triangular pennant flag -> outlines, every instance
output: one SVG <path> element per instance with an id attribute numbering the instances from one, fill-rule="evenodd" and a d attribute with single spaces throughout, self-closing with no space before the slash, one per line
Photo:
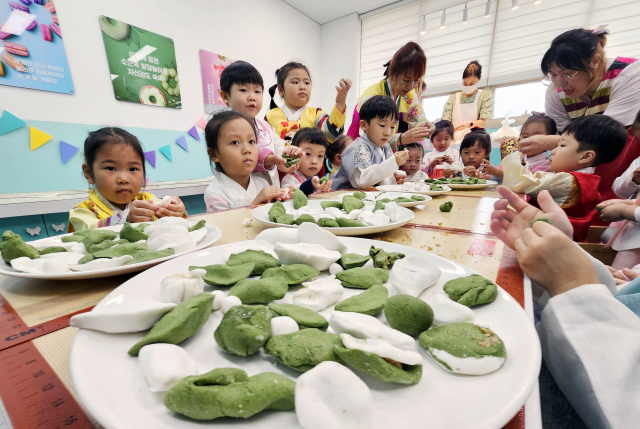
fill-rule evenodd
<path id="1" fill-rule="evenodd" d="M 53 138 L 49 135 L 31 126 L 30 131 L 30 150 L 32 151 L 38 148 L 46 143 Z"/>
<path id="2" fill-rule="evenodd" d="M 188 146 L 187 143 L 185 136 L 181 136 L 180 138 L 176 140 L 176 143 L 187 152 L 189 152 Z"/>
<path id="3" fill-rule="evenodd" d="M 201 141 L 200 137 L 196 128 L 196 126 L 193 126 L 188 132 L 188 134 L 192 136 L 195 139 L 199 141 Z"/>
<path id="4" fill-rule="evenodd" d="M 171 149 L 169 145 L 167 145 L 160 148 L 159 149 L 159 150 L 168 160 L 172 162 L 172 156 Z"/>
<path id="5" fill-rule="evenodd" d="M 23 127 L 26 123 L 12 114 L 5 110 L 0 120 L 0 136 Z"/>
<path id="6" fill-rule="evenodd" d="M 63 164 L 66 164 L 79 150 L 79 148 L 69 144 L 63 141 L 60 141 L 59 144 L 62 161 Z"/>
<path id="7" fill-rule="evenodd" d="M 206 126 L 206 122 L 203 116 L 197 121 L 196 125 L 203 130 L 204 130 Z"/>
<path id="8" fill-rule="evenodd" d="M 156 162 L 156 155 L 155 150 L 153 151 L 144 152 L 145 157 L 147 161 L 151 164 L 153 168 L 155 168 Z"/>

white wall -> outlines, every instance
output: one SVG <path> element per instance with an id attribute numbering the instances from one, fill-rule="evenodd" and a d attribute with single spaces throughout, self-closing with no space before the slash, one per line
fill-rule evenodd
<path id="1" fill-rule="evenodd" d="M 98 125 L 122 126 L 178 130 L 188 130 L 204 113 L 199 48 L 252 63 L 261 73 L 265 82 L 265 90 L 275 82 L 274 71 L 289 60 L 301 61 L 318 77 L 321 73 L 321 26 L 280 0 L 181 0 L 110 0 L 106 1 L 82 0 L 56 0 L 56 7 L 64 37 L 64 43 L 76 94 L 68 95 L 9 87 L 0 85 L 0 105 L 19 117 L 28 120 L 54 121 Z M 117 101 L 114 96 L 101 31 L 98 20 L 100 15 L 105 15 L 171 38 L 175 44 L 183 107 L 181 110 L 147 106 Z M 320 91 L 313 91 L 311 105 L 320 104 Z M 268 110 L 269 98 L 265 95 L 262 114 Z"/>
<path id="2" fill-rule="evenodd" d="M 353 110 L 359 99 L 360 94 L 358 88 L 360 53 L 360 18 L 354 13 L 321 25 L 322 55 L 322 65 L 321 86 L 314 91 L 317 97 L 317 89 L 321 90 L 320 106 L 328 113 L 335 103 L 336 92 L 335 87 L 342 77 L 350 79 L 353 83 L 347 98 L 347 107 L 345 133 L 348 129 L 352 118 Z"/>

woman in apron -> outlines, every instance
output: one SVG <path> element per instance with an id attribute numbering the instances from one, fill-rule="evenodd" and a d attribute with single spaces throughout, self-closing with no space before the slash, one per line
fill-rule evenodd
<path id="1" fill-rule="evenodd" d="M 482 67 L 477 61 L 473 61 L 468 64 L 463 73 L 463 87 L 462 91 L 451 95 L 444 108 L 442 118 L 444 120 L 448 120 L 453 123 L 455 132 L 454 139 L 454 143 L 459 143 L 470 130 L 475 127 L 485 128 L 487 122 L 493 115 L 493 99 L 491 91 L 476 88 L 481 77 Z"/>

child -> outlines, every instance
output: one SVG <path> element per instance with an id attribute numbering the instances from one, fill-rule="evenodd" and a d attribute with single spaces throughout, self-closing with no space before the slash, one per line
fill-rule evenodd
<path id="1" fill-rule="evenodd" d="M 421 170 L 424 153 L 424 147 L 419 143 L 412 143 L 398 147 L 400 151 L 406 150 L 410 153 L 407 161 L 400 169 L 406 172 L 407 176 L 404 182 L 422 182 L 430 177 L 425 172 Z"/>
<path id="2" fill-rule="evenodd" d="M 285 168 L 286 162 L 281 155 L 283 152 L 293 156 L 299 155 L 299 151 L 286 148 L 283 140 L 279 138 L 272 126 L 256 117 L 262 108 L 264 87 L 262 77 L 256 68 L 244 61 L 236 61 L 225 68 L 220 77 L 220 97 L 227 105 L 232 110 L 242 114 L 254 122 L 257 130 L 257 141 L 259 150 L 258 163 L 254 171 L 260 177 L 268 181 L 271 185 L 279 186 L 280 182 L 278 173 L 275 167 L 284 172 L 289 173 L 295 171 L 295 167 Z"/>
<path id="3" fill-rule="evenodd" d="M 281 189 L 275 186 L 270 186 L 266 180 L 253 173 L 258 161 L 259 152 L 256 140 L 256 125 L 243 115 L 231 110 L 216 113 L 209 121 L 205 129 L 205 137 L 207 145 L 207 149 L 212 165 L 215 164 L 213 180 L 206 190 L 204 196 L 207 212 L 211 212 L 264 203 L 274 199 L 285 200 L 291 197 L 292 189 Z"/>
<path id="4" fill-rule="evenodd" d="M 507 138 L 501 142 L 501 158 L 512 152 L 519 150 L 519 141 L 532 136 L 541 135 L 557 135 L 557 127 L 555 121 L 543 113 L 532 112 L 531 116 L 526 120 L 522 127 L 518 140 L 511 138 Z M 547 156 L 546 150 L 532 156 L 523 155 L 524 161 L 528 162 L 529 168 L 532 173 L 539 171 L 549 171 L 550 162 Z M 483 165 L 485 167 L 484 171 L 489 174 L 497 177 L 501 180 L 503 176 L 503 172 L 500 166 L 495 167 L 486 159 Z"/>
<path id="5" fill-rule="evenodd" d="M 472 128 L 470 132 L 463 138 L 460 148 L 460 153 L 463 166 L 462 175 L 463 178 L 474 177 L 485 179 L 489 179 L 493 178 L 489 174 L 485 174 L 482 166 L 484 161 L 490 156 L 491 150 L 491 140 L 489 135 L 483 128 Z M 444 177 L 453 177 L 454 172 L 451 168 L 444 171 Z"/>
<path id="6" fill-rule="evenodd" d="M 352 187 L 361 189 L 365 189 L 377 184 L 396 184 L 395 174 L 398 167 L 404 165 L 409 156 L 409 151 L 392 152 L 389 142 L 395 132 L 399 114 L 397 105 L 390 97 L 378 95 L 368 99 L 360 108 L 360 126 L 364 133 L 345 149 L 342 155 L 342 165 L 334 177 L 332 189 L 335 190 Z"/>
<path id="7" fill-rule="evenodd" d="M 343 134 L 344 130 L 346 106 L 346 97 L 352 82 L 347 79 L 342 79 L 338 84 L 336 102 L 329 116 L 320 108 L 307 107 L 311 94 L 312 83 L 308 69 L 302 63 L 289 62 L 275 72 L 277 83 L 268 90 L 271 96 L 270 111 L 266 114 L 265 118 L 273 127 L 283 140 L 290 141 L 299 129 L 311 127 L 321 129 L 330 145 Z M 281 108 L 276 105 L 274 100 L 276 88 L 285 102 Z"/>
<path id="8" fill-rule="evenodd" d="M 302 190 L 307 195 L 311 194 L 316 191 L 323 192 L 330 192 L 332 181 L 328 181 L 321 183 L 318 175 L 322 169 L 325 158 L 327 143 L 323 132 L 315 128 L 304 128 L 296 133 L 292 141 L 292 145 L 301 149 L 300 162 L 297 163 L 297 171 L 287 175 L 282 180 L 282 187 L 288 186 Z"/>
<path id="9" fill-rule="evenodd" d="M 453 125 L 450 121 L 442 120 L 435 123 L 435 130 L 431 136 L 432 145 L 434 149 L 425 155 L 423 160 L 424 164 L 424 172 L 436 179 L 436 169 L 441 170 L 447 169 L 453 162 L 462 162 L 459 152 L 450 147 L 453 141 L 454 131 Z"/>
<path id="10" fill-rule="evenodd" d="M 161 201 L 151 193 L 140 192 L 145 178 L 145 165 L 143 148 L 136 137 L 121 128 L 102 128 L 89 134 L 84 144 L 85 163 L 81 166 L 83 173 L 89 184 L 93 185 L 89 194 L 89 199 L 70 210 L 68 231 L 71 232 L 122 224 L 126 222 L 149 222 L 165 216 L 186 217 L 185 206 L 178 197 L 171 197 L 171 203 L 164 207 L 157 204 Z"/>
<path id="11" fill-rule="evenodd" d="M 568 216 L 574 228 L 574 240 L 584 241 L 590 225 L 602 225 L 595 207 L 602 199 L 598 191 L 599 177 L 593 174 L 595 166 L 613 161 L 625 147 L 627 135 L 624 125 L 606 115 L 592 115 L 575 119 L 565 128 L 558 146 L 552 152 L 550 159 L 550 169 L 556 173 L 542 172 L 531 173 L 521 160 L 521 153 L 515 152 L 504 158 L 502 162 L 504 174 L 503 184 L 513 191 L 527 194 L 535 197 L 543 190 L 549 190 L 553 198 L 563 209 Z"/>
<path id="12" fill-rule="evenodd" d="M 353 141 L 352 137 L 346 136 L 342 136 L 336 140 L 333 144 L 327 146 L 326 156 L 325 163 L 325 169 L 328 173 L 327 172 L 327 176 L 330 180 L 339 169 L 341 165 L 342 161 L 341 155 L 345 148 L 349 146 Z"/>

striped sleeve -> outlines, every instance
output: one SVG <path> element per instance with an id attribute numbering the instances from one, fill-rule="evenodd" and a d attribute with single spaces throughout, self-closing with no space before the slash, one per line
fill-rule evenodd
<path id="1" fill-rule="evenodd" d="M 346 117 L 346 108 L 344 113 L 339 111 L 337 107 L 334 104 L 330 115 L 327 115 L 322 109 L 318 108 L 316 111 L 316 117 L 315 126 L 323 131 L 329 143 L 333 143 L 337 139 L 344 133 L 344 128 Z"/>
<path id="2" fill-rule="evenodd" d="M 209 213 L 220 211 L 227 210 L 231 208 L 230 203 L 220 195 L 213 193 L 205 193 L 204 198 L 208 214 Z"/>

